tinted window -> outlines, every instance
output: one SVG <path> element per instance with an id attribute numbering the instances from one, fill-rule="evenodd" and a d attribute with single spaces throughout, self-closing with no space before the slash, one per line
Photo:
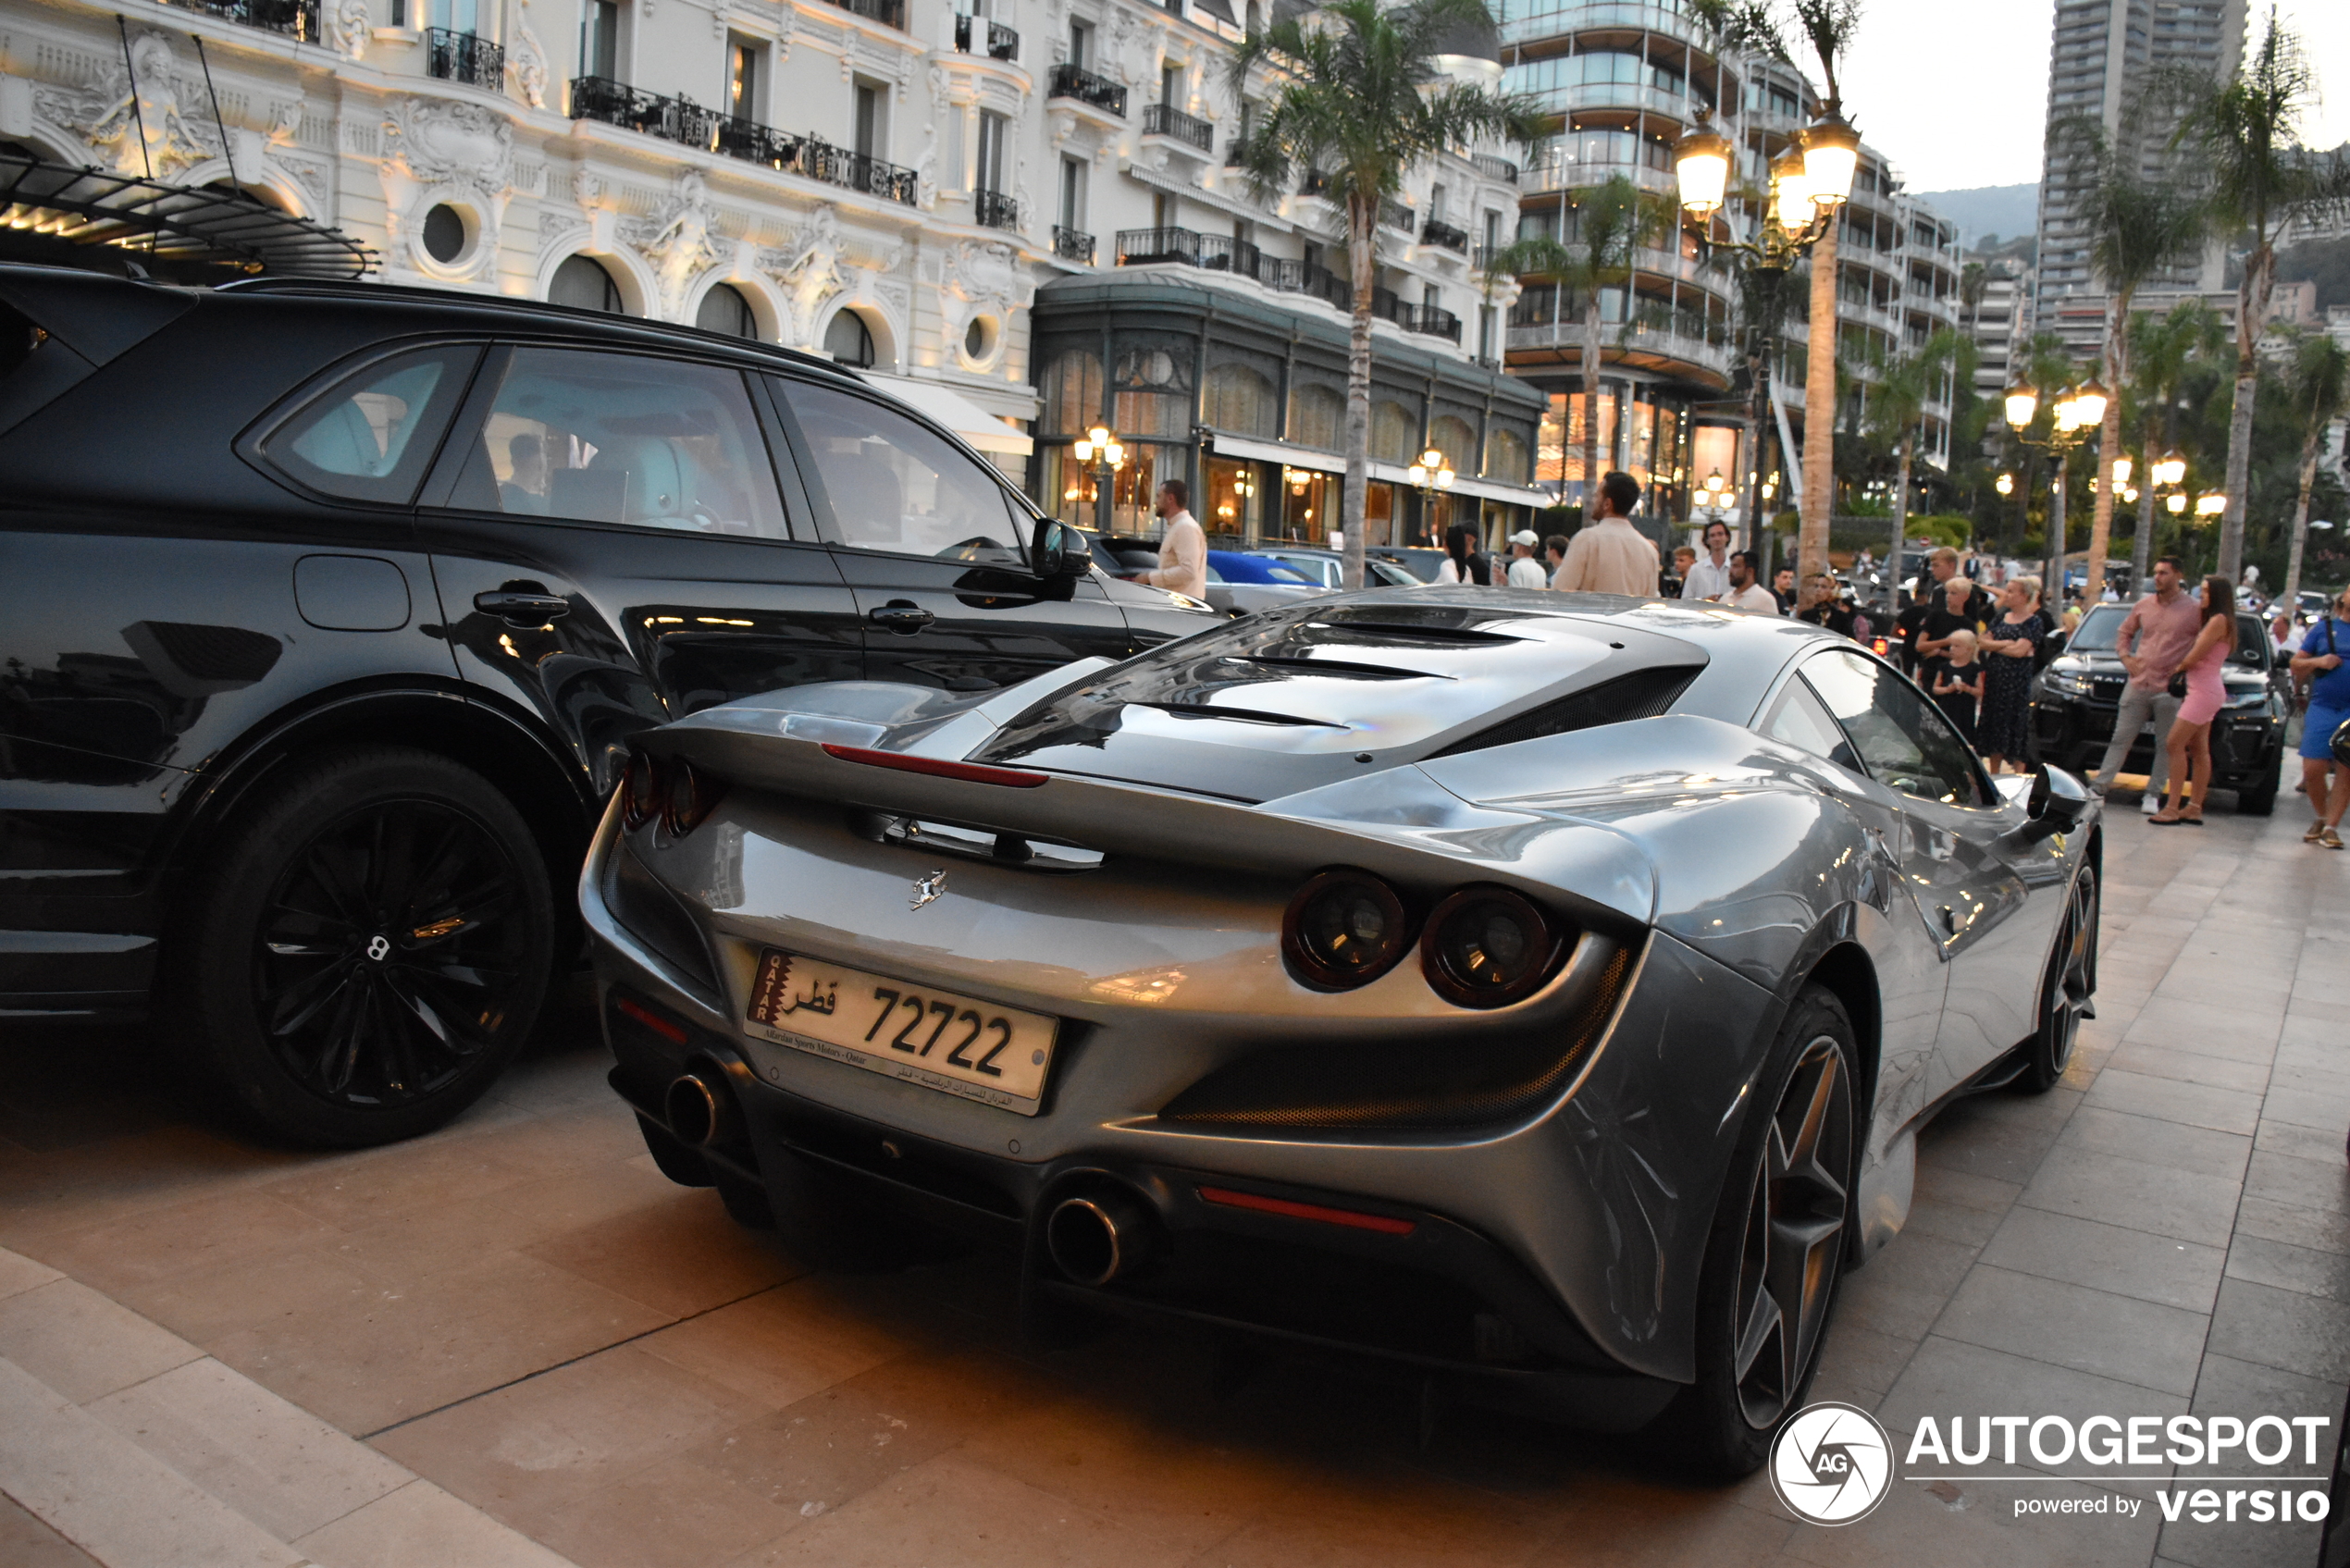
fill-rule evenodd
<path id="1" fill-rule="evenodd" d="M 1982 804 L 1975 763 L 1969 749 L 1945 719 L 1914 687 L 1893 672 L 1856 653 L 1831 650 L 1808 661 L 1802 672 L 1851 743 L 1870 774 L 1889 786 L 1923 797 L 1970 806 Z"/>
<path id="2" fill-rule="evenodd" d="M 1855 772 L 1865 772 L 1854 749 L 1810 688 L 1801 679 L 1789 680 L 1761 729 L 1768 737 L 1830 760 Z"/>
<path id="3" fill-rule="evenodd" d="M 787 537 L 770 460 L 739 372 L 719 367 L 606 352 L 527 348 L 514 350 L 453 498 L 456 505 L 513 514 L 765 537 Z"/>
<path id="4" fill-rule="evenodd" d="M 411 500 L 480 351 L 474 346 L 451 346 L 416 352 L 377 362 L 340 380 L 282 425 L 267 440 L 266 454 L 281 469 L 313 489 L 352 499 L 397 504 Z"/>
<path id="5" fill-rule="evenodd" d="M 989 564 L 1026 565 L 1020 529 L 1007 496 L 991 473 L 938 435 L 892 409 L 854 394 L 799 382 L 781 386 L 809 446 L 815 473 L 810 476 L 819 507 L 829 505 L 838 542 L 854 548 Z"/>

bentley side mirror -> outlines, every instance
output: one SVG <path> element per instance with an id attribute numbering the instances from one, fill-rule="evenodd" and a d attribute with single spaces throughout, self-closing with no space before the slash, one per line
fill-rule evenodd
<path id="1" fill-rule="evenodd" d="M 1088 575 L 1093 564 L 1092 546 L 1082 532 L 1069 525 L 1054 519 L 1043 519 L 1037 524 L 1033 543 L 1032 557 L 1036 574 L 1048 581 L 1079 579 Z"/>

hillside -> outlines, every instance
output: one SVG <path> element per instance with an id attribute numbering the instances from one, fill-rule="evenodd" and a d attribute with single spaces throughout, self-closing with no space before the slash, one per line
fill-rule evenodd
<path id="1" fill-rule="evenodd" d="M 2035 233 L 2037 218 L 2037 184 L 2034 183 L 1913 193 L 1959 225 L 1970 248 L 1995 235 L 2003 241 Z"/>

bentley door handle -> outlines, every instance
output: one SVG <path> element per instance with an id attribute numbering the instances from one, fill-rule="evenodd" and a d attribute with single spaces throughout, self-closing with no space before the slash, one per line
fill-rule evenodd
<path id="1" fill-rule="evenodd" d="M 894 600 L 867 612 L 870 620 L 890 631 L 902 635 L 910 635 L 918 633 L 936 619 L 932 611 L 904 600 Z"/>
<path id="2" fill-rule="evenodd" d="M 546 593 L 500 590 L 476 593 L 473 601 L 477 611 L 496 616 L 511 624 L 521 626 L 534 626 L 568 614 L 571 607 L 568 600 L 563 597 Z"/>

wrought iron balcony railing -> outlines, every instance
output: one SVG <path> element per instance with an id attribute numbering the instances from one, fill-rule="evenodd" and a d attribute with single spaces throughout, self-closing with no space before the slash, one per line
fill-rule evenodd
<path id="1" fill-rule="evenodd" d="M 1374 316 L 1391 321 L 1408 332 L 1444 337 L 1457 345 L 1461 340 L 1462 325 L 1459 317 L 1453 313 L 1435 306 L 1416 305 L 1404 301 L 1391 290 L 1375 288 L 1372 309 Z"/>
<path id="2" fill-rule="evenodd" d="M 1181 111 L 1169 105 L 1162 103 L 1148 105 L 1144 109 L 1143 129 L 1145 135 L 1165 135 L 1184 142 L 1205 153 L 1212 150 L 1214 130 L 1208 122 Z"/>
<path id="3" fill-rule="evenodd" d="M 1017 199 L 998 191 L 981 190 L 974 191 L 974 214 L 977 222 L 983 226 L 1003 229 L 1016 229 L 1020 222 L 1020 208 Z"/>
<path id="4" fill-rule="evenodd" d="M 1127 89 L 1070 62 L 1061 62 L 1053 68 L 1048 80 L 1048 97 L 1073 98 L 1122 118 L 1126 114 Z"/>
<path id="5" fill-rule="evenodd" d="M 1116 262 L 1121 265 L 1178 264 L 1250 278 L 1265 287 L 1286 292 L 1300 292 L 1317 298 L 1342 311 L 1352 308 L 1351 286 L 1317 264 L 1266 256 L 1254 243 L 1220 235 L 1208 235 L 1178 227 L 1119 231 L 1116 237 Z"/>
<path id="6" fill-rule="evenodd" d="M 748 119 L 724 116 L 685 96 L 666 97 L 643 93 L 610 79 L 588 77 L 573 80 L 570 90 L 571 117 L 591 119 L 911 205 L 917 201 L 918 178 L 914 170 L 830 144 L 819 136 L 798 136 Z"/>
<path id="7" fill-rule="evenodd" d="M 831 0 L 832 4 L 852 13 L 902 31 L 905 27 L 905 0 Z"/>
<path id="8" fill-rule="evenodd" d="M 432 77 L 497 90 L 502 88 L 504 65 L 502 46 L 474 34 L 433 26 L 426 31 L 428 72 Z"/>
<path id="9" fill-rule="evenodd" d="M 959 14 L 956 18 L 956 49 L 965 54 L 983 53 L 993 58 L 1007 61 L 1017 61 L 1020 37 L 1016 30 L 988 19 Z"/>
<path id="10" fill-rule="evenodd" d="M 238 24 L 287 35 L 303 42 L 317 43 L 322 41 L 319 0 L 167 0 L 171 4 Z"/>
<path id="11" fill-rule="evenodd" d="M 1379 220 L 1380 226 L 1399 230 L 1407 234 L 1414 232 L 1416 227 L 1416 215 L 1409 205 L 1391 200 L 1381 200 Z"/>
<path id="12" fill-rule="evenodd" d="M 1052 234 L 1054 253 L 1059 259 L 1088 265 L 1095 264 L 1097 239 L 1093 234 L 1077 231 L 1056 224 Z"/>
<path id="13" fill-rule="evenodd" d="M 1468 236 L 1466 231 L 1431 217 L 1422 227 L 1420 237 L 1423 243 L 1433 245 L 1466 254 L 1468 247 Z"/>

